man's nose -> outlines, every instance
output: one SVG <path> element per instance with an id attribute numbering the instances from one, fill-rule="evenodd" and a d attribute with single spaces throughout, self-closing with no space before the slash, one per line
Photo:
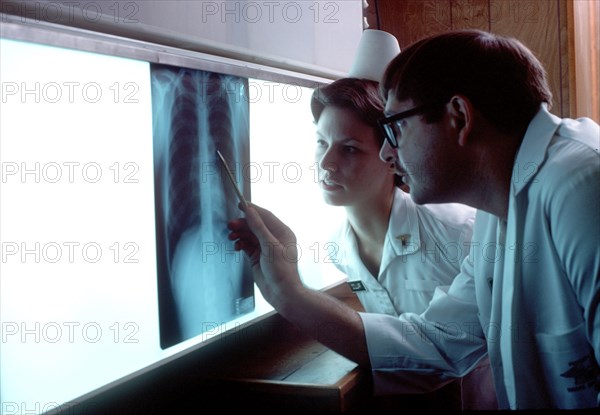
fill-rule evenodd
<path id="1" fill-rule="evenodd" d="M 391 147 L 387 140 L 384 140 L 384 141 L 379 153 L 379 156 L 381 160 L 387 163 L 394 163 L 397 159 L 397 155 L 396 150 Z"/>

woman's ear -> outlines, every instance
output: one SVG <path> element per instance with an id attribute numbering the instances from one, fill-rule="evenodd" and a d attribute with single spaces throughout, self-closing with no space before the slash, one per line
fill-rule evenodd
<path id="1" fill-rule="evenodd" d="M 455 95 L 450 100 L 448 105 L 449 107 L 449 113 L 451 126 L 457 131 L 459 145 L 464 146 L 467 144 L 473 127 L 474 116 L 472 104 L 468 98 L 462 95 Z"/>

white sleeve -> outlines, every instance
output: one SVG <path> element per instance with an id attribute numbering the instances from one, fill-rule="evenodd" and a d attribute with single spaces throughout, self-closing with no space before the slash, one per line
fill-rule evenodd
<path id="1" fill-rule="evenodd" d="M 456 377 L 462 377 L 472 369 L 487 353 L 486 342 L 478 316 L 472 265 L 467 257 L 462 263 L 461 272 L 454 280 L 451 286 L 444 289 L 438 287 L 428 308 L 421 314 L 405 313 L 397 317 L 379 314 L 360 313 L 365 330 L 372 371 L 375 394 L 420 393 L 434 390 Z"/>

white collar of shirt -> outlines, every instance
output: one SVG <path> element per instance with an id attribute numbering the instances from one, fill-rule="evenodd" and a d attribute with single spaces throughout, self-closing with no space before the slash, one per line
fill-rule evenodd
<path id="1" fill-rule="evenodd" d="M 561 119 L 548 112 L 546 104 L 542 104 L 540 109 L 529 125 L 522 142 L 516 157 L 513 171 L 512 182 L 513 195 L 518 194 L 536 175 L 546 156 L 546 152 L 541 152 L 540 147 L 547 148 L 556 130 L 560 124 Z"/>
<path id="2" fill-rule="evenodd" d="M 588 118 L 570 119 L 562 119 L 549 112 L 546 104 L 541 104 L 540 109 L 530 123 L 516 157 L 513 171 L 512 186 L 512 194 L 516 195 L 529 183 L 533 180 L 547 155 L 545 150 L 540 152 L 540 148 L 548 149 L 555 134 L 568 136 L 584 144 L 598 152 L 598 142 L 593 142 L 594 138 L 599 136 L 598 125 Z"/>
<path id="3" fill-rule="evenodd" d="M 382 259 L 380 268 L 380 272 L 386 268 L 390 261 L 399 256 L 416 253 L 420 249 L 421 243 L 420 231 L 416 206 L 408 193 L 396 188 L 392 205 L 390 220 L 382 254 Z M 360 267 L 363 266 L 358 257 L 358 248 L 355 234 L 348 221 L 345 221 L 340 231 L 341 238 L 338 240 L 344 241 L 345 246 L 340 246 L 339 254 L 336 258 L 341 265 Z"/>

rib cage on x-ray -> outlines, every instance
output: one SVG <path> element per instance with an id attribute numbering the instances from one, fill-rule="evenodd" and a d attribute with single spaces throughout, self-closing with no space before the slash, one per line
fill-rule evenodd
<path id="1" fill-rule="evenodd" d="M 253 283 L 248 265 L 243 256 L 233 250 L 232 242 L 227 239 L 226 222 L 241 215 L 235 193 L 229 184 L 216 155 L 217 148 L 234 166 L 240 166 L 249 161 L 247 80 L 235 77 L 194 70 L 152 65 L 153 117 L 157 230 L 157 254 L 161 340 L 163 347 L 190 338 L 251 310 L 253 305 Z M 239 180 L 240 187 L 247 190 L 243 180 Z"/>
<path id="2" fill-rule="evenodd" d="M 172 110 L 171 125 L 171 137 L 168 153 L 168 175 L 169 179 L 168 196 L 169 214 L 167 218 L 168 252 L 173 254 L 176 245 L 183 231 L 193 226 L 197 226 L 200 221 L 200 200 L 199 183 L 200 175 L 195 173 L 200 171 L 199 166 L 199 134 L 196 96 L 198 92 L 192 75 L 183 73 L 180 84 L 176 87 Z"/>

